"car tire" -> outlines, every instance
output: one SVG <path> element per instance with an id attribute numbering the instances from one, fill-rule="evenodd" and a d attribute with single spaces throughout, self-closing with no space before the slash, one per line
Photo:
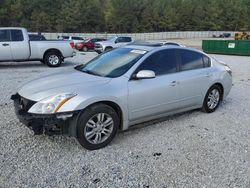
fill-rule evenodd
<path id="1" fill-rule="evenodd" d="M 48 65 L 46 66 L 53 67 L 58 67 L 60 66 L 62 62 L 62 58 L 60 54 L 61 53 L 59 53 L 56 51 L 49 51 L 51 52 L 47 52 L 44 57 L 44 62 Z"/>
<path id="2" fill-rule="evenodd" d="M 119 118 L 115 110 L 111 107 L 107 105 L 103 104 L 95 104 L 97 105 L 93 105 L 82 111 L 77 121 L 77 139 L 80 144 L 85 148 L 89 150 L 94 150 L 102 148 L 106 146 L 112 141 L 116 134 L 119 126 Z"/>
<path id="3" fill-rule="evenodd" d="M 86 46 L 84 46 L 83 49 L 84 52 L 87 52 L 88 51 L 88 47 Z"/>
<path id="4" fill-rule="evenodd" d="M 41 63 L 45 64 L 44 60 L 40 60 Z"/>
<path id="5" fill-rule="evenodd" d="M 203 103 L 202 111 L 207 113 L 211 113 L 215 111 L 218 107 L 219 106 L 222 99 L 222 88 L 218 85 L 214 85 L 208 90 Z"/>

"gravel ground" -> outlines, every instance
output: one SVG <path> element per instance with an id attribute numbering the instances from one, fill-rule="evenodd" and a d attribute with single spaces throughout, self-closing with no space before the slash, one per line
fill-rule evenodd
<path id="1" fill-rule="evenodd" d="M 109 146 L 96 151 L 88 151 L 83 148 L 73 139 L 63 136 L 34 136 L 31 131 L 19 122 L 15 116 L 12 102 L 9 98 L 16 90 L 18 86 L 28 80 L 45 72 L 52 72 L 78 64 L 92 58 L 97 54 L 93 52 L 78 54 L 76 58 L 67 59 L 65 64 L 61 68 L 51 69 L 38 62 L 16 63 L 0 63 L 0 70 L 0 156 L 0 187 L 8 188 L 21 187 L 110 187 L 157 187 L 161 188 L 166 187 L 241 187 L 250 188 L 250 83 L 250 57 L 225 56 L 221 55 L 211 55 L 218 59 L 223 60 L 232 67 L 234 76 L 234 85 L 230 94 L 214 114 L 206 114 L 196 110 L 165 118 L 160 120 L 142 124 L 132 128 L 124 132 L 120 132 Z"/>

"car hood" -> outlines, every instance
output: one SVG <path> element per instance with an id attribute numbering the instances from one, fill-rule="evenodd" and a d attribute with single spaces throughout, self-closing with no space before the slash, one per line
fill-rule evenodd
<path id="1" fill-rule="evenodd" d="M 41 100 L 48 97 L 53 96 L 64 93 L 80 93 L 80 91 L 85 90 L 85 91 L 92 88 L 92 87 L 96 87 L 99 85 L 103 85 L 107 83 L 112 79 L 110 78 L 103 77 L 87 74 L 74 69 L 69 70 L 48 75 L 42 77 L 28 82 L 21 87 L 18 92 L 21 96 L 30 100 L 37 101 Z"/>

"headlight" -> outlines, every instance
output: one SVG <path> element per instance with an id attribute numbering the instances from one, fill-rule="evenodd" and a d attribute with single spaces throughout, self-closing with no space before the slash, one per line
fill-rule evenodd
<path id="1" fill-rule="evenodd" d="M 56 113 L 67 101 L 76 96 L 76 94 L 60 94 L 55 96 L 46 98 L 36 103 L 30 108 L 28 112 L 30 113 L 41 114 L 49 114 Z"/>

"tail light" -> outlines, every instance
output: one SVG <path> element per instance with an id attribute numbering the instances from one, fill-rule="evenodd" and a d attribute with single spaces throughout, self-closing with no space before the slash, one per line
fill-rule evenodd
<path id="1" fill-rule="evenodd" d="M 74 42 L 70 42 L 71 49 L 72 47 L 74 50 L 75 47 Z"/>

